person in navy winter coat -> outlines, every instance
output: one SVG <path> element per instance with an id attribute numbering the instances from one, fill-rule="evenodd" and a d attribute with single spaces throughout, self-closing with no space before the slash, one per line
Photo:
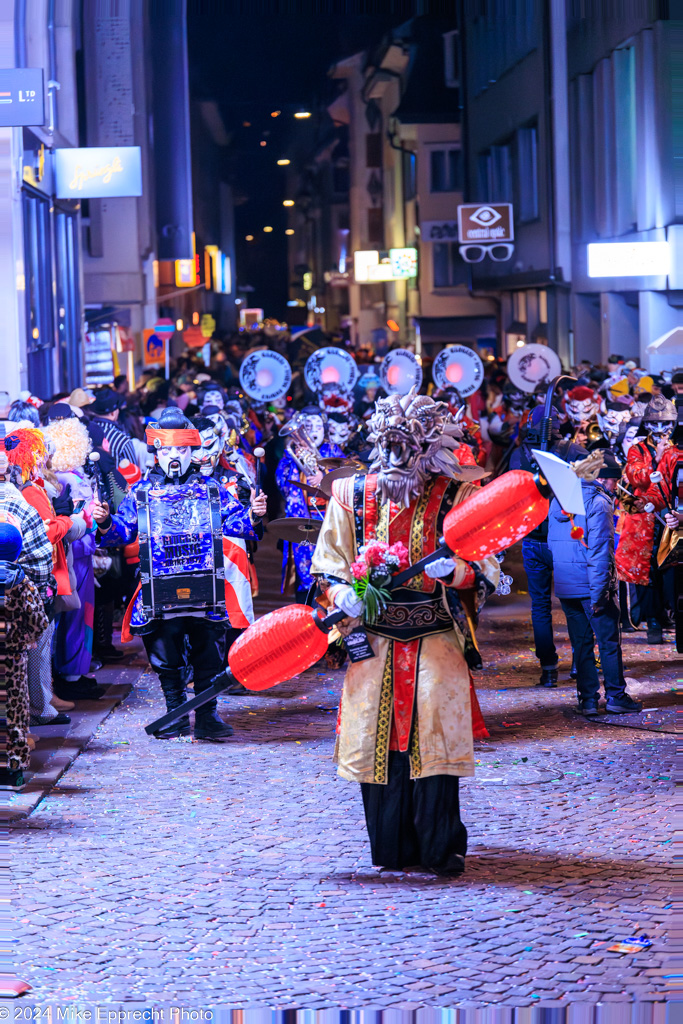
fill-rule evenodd
<path id="1" fill-rule="evenodd" d="M 586 512 L 585 516 L 576 515 L 573 522 L 563 511 L 556 499 L 550 504 L 548 540 L 555 571 L 555 593 L 561 603 L 566 619 L 576 667 L 579 704 L 584 716 L 598 715 L 599 679 L 594 656 L 594 645 L 597 638 L 603 672 L 607 711 L 611 713 L 628 713 L 642 710 L 642 704 L 632 699 L 626 692 L 621 650 L 620 615 L 615 559 L 614 528 L 614 494 L 621 470 L 612 452 L 606 452 L 604 465 L 596 482 L 582 481 L 582 491 Z M 573 527 L 583 530 L 582 537 L 571 536 Z"/>

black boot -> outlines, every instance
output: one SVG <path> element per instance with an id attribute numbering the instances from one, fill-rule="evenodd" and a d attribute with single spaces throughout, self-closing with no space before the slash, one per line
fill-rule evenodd
<path id="1" fill-rule="evenodd" d="M 6 768 L 0 768 L 0 789 L 21 789 L 24 785 L 24 779 L 22 770 L 18 769 L 14 770 Z"/>
<path id="2" fill-rule="evenodd" d="M 174 710 L 184 703 L 186 698 L 183 682 L 170 681 L 160 680 L 166 703 L 166 710 L 170 712 Z M 189 716 L 185 716 L 152 734 L 158 739 L 171 739 L 190 735 L 191 731 Z"/>
<path id="3" fill-rule="evenodd" d="M 661 624 L 657 619 L 653 618 L 647 620 L 647 642 L 651 644 L 659 645 L 664 643 L 663 633 Z"/>
<path id="4" fill-rule="evenodd" d="M 112 641 L 114 610 L 114 601 L 95 605 L 93 632 L 93 656 L 103 662 L 116 662 L 121 660 L 125 657 L 125 653 L 117 649 Z"/>
<path id="5" fill-rule="evenodd" d="M 554 668 L 550 669 L 542 669 L 541 676 L 538 684 L 536 685 L 546 688 L 556 688 L 558 679 L 558 673 L 557 669 Z"/>
<path id="6" fill-rule="evenodd" d="M 209 740 L 216 741 L 233 735 L 233 729 L 229 724 L 222 721 L 218 716 L 215 708 L 205 706 L 197 710 L 195 716 L 195 722 L 194 735 L 196 740 Z"/>

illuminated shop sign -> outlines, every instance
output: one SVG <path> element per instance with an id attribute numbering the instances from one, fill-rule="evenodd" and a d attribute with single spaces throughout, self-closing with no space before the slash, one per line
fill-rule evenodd
<path id="1" fill-rule="evenodd" d="M 636 242 L 602 243 L 592 243 L 588 245 L 588 277 L 665 276 L 670 273 L 670 252 L 669 243 L 665 241 L 638 241 Z"/>
<path id="2" fill-rule="evenodd" d="M 416 248 L 398 248 L 386 251 L 374 250 L 354 252 L 354 278 L 357 283 L 371 283 L 412 278 L 417 275 L 418 265 L 418 254 Z"/>
<path id="3" fill-rule="evenodd" d="M 133 197 L 142 195 L 141 147 L 93 147 L 71 149 L 67 148 L 55 150 L 56 194 L 58 198 L 80 199 L 95 198 Z"/>
<path id="4" fill-rule="evenodd" d="M 45 123 L 43 72 L 42 68 L 17 68 L 15 69 L 0 69 L 0 127 L 41 126 Z"/>

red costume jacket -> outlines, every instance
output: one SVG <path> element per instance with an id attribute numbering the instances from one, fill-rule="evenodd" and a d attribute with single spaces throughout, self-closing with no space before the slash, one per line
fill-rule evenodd
<path id="1" fill-rule="evenodd" d="M 616 564 L 619 578 L 624 581 L 647 586 L 650 581 L 650 569 L 654 538 L 655 517 L 653 513 L 636 512 L 626 514 L 616 554 Z M 626 484 L 634 495 L 648 500 L 651 487 L 650 474 L 657 469 L 654 452 L 644 440 L 630 447 L 624 472 Z"/>

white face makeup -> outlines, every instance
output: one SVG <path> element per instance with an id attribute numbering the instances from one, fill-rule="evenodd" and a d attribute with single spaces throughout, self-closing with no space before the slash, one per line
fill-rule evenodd
<path id="1" fill-rule="evenodd" d="M 202 408 L 214 406 L 222 410 L 225 406 L 225 400 L 221 391 L 215 391 L 211 390 L 206 392 L 202 402 Z"/>
<path id="2" fill-rule="evenodd" d="M 635 442 L 639 428 L 639 424 L 628 427 L 625 433 L 621 444 L 624 455 L 628 455 L 628 452 Z"/>
<path id="3" fill-rule="evenodd" d="M 319 448 L 325 439 L 325 427 L 322 417 L 311 414 L 303 417 L 303 426 L 309 438 L 316 448 Z"/>
<path id="4" fill-rule="evenodd" d="M 180 477 L 184 475 L 190 467 L 192 455 L 192 448 L 189 446 L 164 446 L 157 450 L 157 457 L 159 465 L 167 478 L 172 479 Z"/>

